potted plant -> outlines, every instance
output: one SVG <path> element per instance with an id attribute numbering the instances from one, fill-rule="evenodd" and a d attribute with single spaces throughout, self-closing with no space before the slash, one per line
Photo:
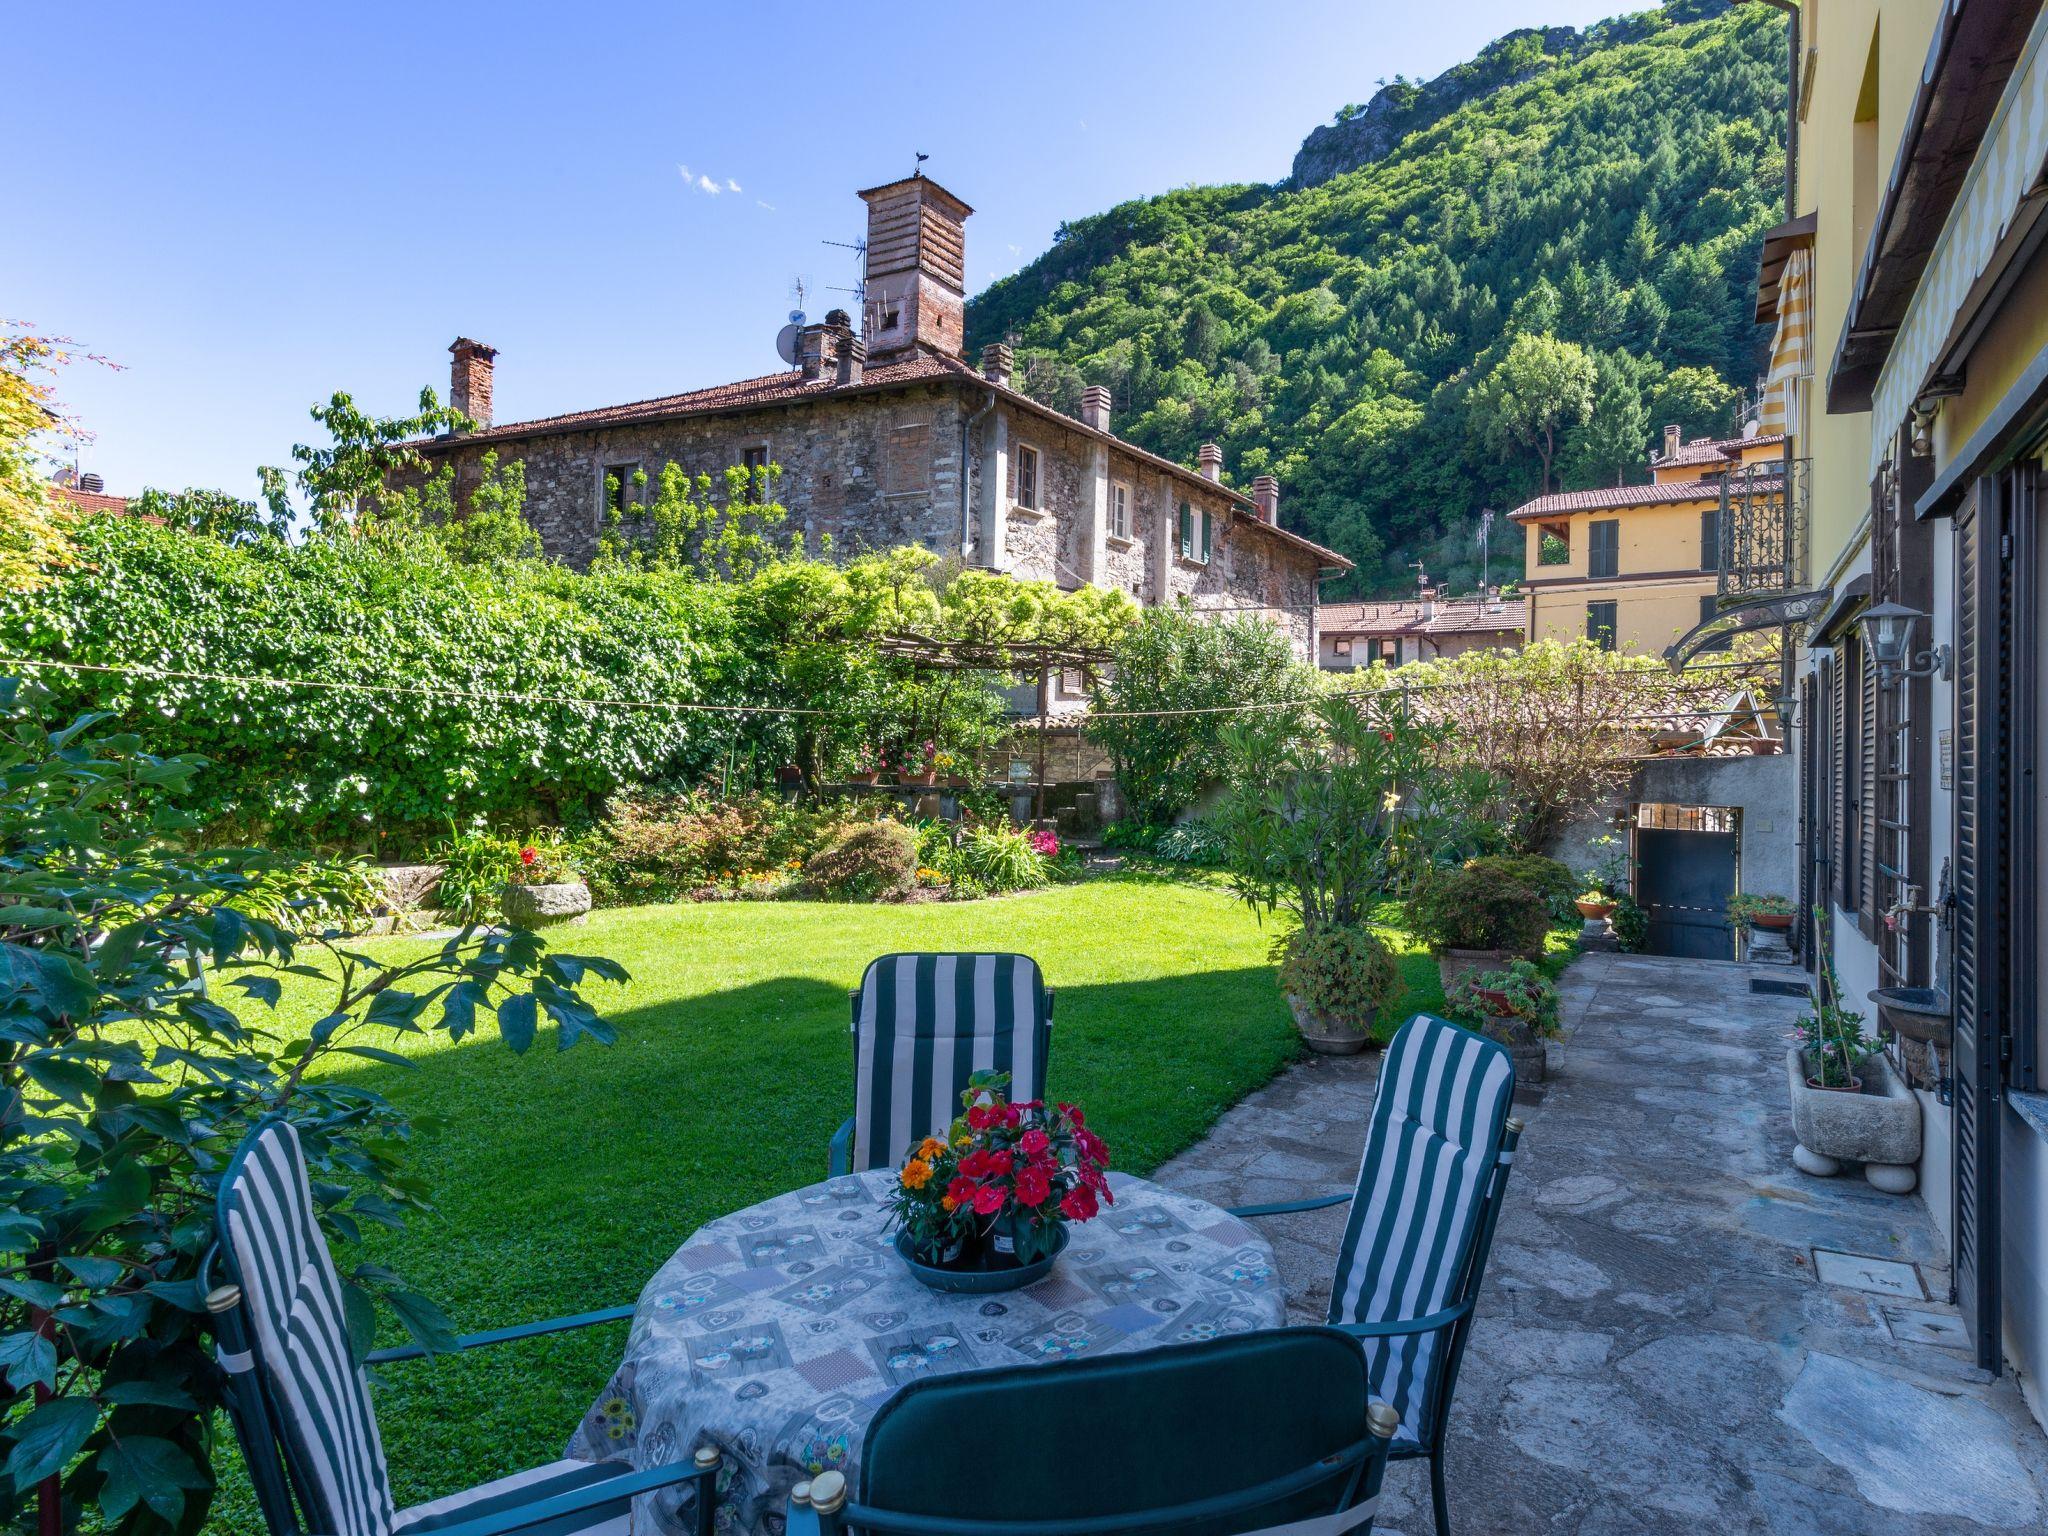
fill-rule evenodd
<path id="1" fill-rule="evenodd" d="M 1590 887 L 1575 898 L 1574 906 L 1582 917 L 1595 922 L 1604 922 L 1615 910 L 1618 904 L 1614 899 L 1596 887 Z"/>
<path id="2" fill-rule="evenodd" d="M 847 775 L 848 782 L 857 785 L 873 785 L 879 781 L 879 761 L 877 756 L 871 749 L 864 749 L 856 758 L 854 767 Z"/>
<path id="3" fill-rule="evenodd" d="M 1543 952 L 1551 920 L 1549 905 L 1542 893 L 1521 881 L 1506 877 L 1484 860 L 1474 860 L 1458 869 L 1433 871 L 1406 903 L 1408 929 L 1437 954 L 1442 982 L 1447 993 L 1467 974 L 1500 970 L 1507 959 L 1536 957 Z"/>
<path id="4" fill-rule="evenodd" d="M 1280 983 L 1302 1039 L 1312 1051 L 1329 1056 L 1360 1053 L 1372 1039 L 1376 1022 L 1400 989 L 1398 966 L 1386 943 L 1365 927 L 1328 924 L 1297 930 L 1276 946 Z"/>
<path id="5" fill-rule="evenodd" d="M 1793 926 L 1794 910 L 1790 899 L 1780 895 L 1740 893 L 1731 898 L 1728 907 L 1730 921 L 1739 926 L 1746 925 L 1756 929 L 1778 932 L 1789 930 Z"/>
<path id="6" fill-rule="evenodd" d="M 1796 1137 L 1792 1161 L 1804 1172 L 1822 1177 L 1840 1173 L 1845 1163 L 1860 1163 L 1871 1186 L 1892 1193 L 1909 1193 L 1916 1185 L 1922 1133 L 1920 1104 L 1863 1030 L 1863 1015 L 1842 1007 L 1840 984 L 1822 940 L 1819 986 L 1809 992 L 1810 1011 L 1799 1023 L 1796 1041 L 1787 1052 L 1787 1073 Z M 1815 911 L 1816 933 L 1825 934 L 1820 912 Z"/>
<path id="7" fill-rule="evenodd" d="M 968 785 L 969 779 L 965 771 L 967 760 L 957 753 L 942 750 L 935 755 L 934 766 L 942 783 L 951 788 L 962 788 Z"/>
<path id="8" fill-rule="evenodd" d="M 1503 969 L 1465 974 L 1446 992 L 1446 1007 L 1451 1017 L 1506 1045 L 1515 1064 L 1517 1081 L 1525 1083 L 1541 1082 L 1547 1075 L 1546 1040 L 1559 1032 L 1560 1003 L 1556 986 L 1535 963 L 1518 959 Z"/>
<path id="9" fill-rule="evenodd" d="M 963 1112 L 942 1137 L 927 1137 L 910 1151 L 890 1197 L 899 1250 L 919 1281 L 938 1289 L 984 1291 L 1013 1288 L 1039 1279 L 1068 1242 L 1068 1223 L 1092 1220 L 1103 1203 L 1114 1203 L 1107 1179 L 1109 1148 L 1087 1127 L 1084 1113 L 1075 1104 L 1013 1103 L 1007 1099 L 1008 1073 L 976 1071 L 962 1096 Z"/>
<path id="10" fill-rule="evenodd" d="M 506 921 L 516 928 L 533 929 L 581 921 L 591 909 L 591 892 L 566 845 L 556 838 L 546 838 L 520 846 L 515 867 L 501 898 Z"/>
<path id="11" fill-rule="evenodd" d="M 921 754 L 914 759 L 907 756 L 901 776 L 904 783 L 921 786 L 932 786 L 938 782 L 938 751 L 934 742 L 927 740 L 922 745 Z"/>

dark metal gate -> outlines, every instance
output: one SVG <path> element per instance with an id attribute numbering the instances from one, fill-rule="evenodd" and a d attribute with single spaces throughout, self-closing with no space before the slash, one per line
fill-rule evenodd
<path id="1" fill-rule="evenodd" d="M 1735 935 L 1726 910 L 1736 888 L 1738 841 L 1733 811 L 1708 807 L 1639 806 L 1634 827 L 1637 897 L 1648 918 L 1647 951 L 1656 955 L 1727 960 L 1735 957 Z"/>

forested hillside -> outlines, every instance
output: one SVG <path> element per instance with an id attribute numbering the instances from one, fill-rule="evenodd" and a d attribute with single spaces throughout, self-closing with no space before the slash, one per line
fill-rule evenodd
<path id="1" fill-rule="evenodd" d="M 1782 216 L 1785 20 L 1767 7 L 1680 0 L 1590 29 L 1515 32 L 1435 83 L 1395 82 L 1312 137 L 1288 184 L 1184 189 L 1064 225 L 1049 252 L 971 303 L 970 345 L 1013 336 L 1029 391 L 1070 412 L 1086 383 L 1111 387 L 1119 432 L 1184 461 L 1204 439 L 1222 442 L 1234 484 L 1271 470 L 1284 485 L 1283 521 L 1359 561 L 1356 591 L 1388 590 L 1409 580 L 1412 559 L 1456 582 L 1477 580 L 1474 528 L 1480 508 L 1508 509 L 1539 490 L 1640 480 L 1655 428 L 1677 421 L 1689 435 L 1727 428 L 1762 364 L 1763 338 L 1749 318 L 1760 233 Z M 1496 533 L 1495 577 L 1519 570 L 1519 544 Z"/>

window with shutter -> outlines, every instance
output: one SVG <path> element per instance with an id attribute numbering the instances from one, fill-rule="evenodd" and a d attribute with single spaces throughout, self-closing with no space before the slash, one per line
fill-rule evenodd
<path id="1" fill-rule="evenodd" d="M 1213 514 L 1205 509 L 1200 516 L 1200 548 L 1199 559 L 1206 564 L 1211 558 L 1212 540 Z"/>
<path id="2" fill-rule="evenodd" d="M 1720 512 L 1718 508 L 1711 508 L 1701 513 L 1700 526 L 1700 557 L 1699 568 L 1706 572 L 1718 571 L 1720 567 Z"/>
<path id="3" fill-rule="evenodd" d="M 1614 601 L 1596 601 L 1587 603 L 1586 636 L 1604 650 L 1614 651 L 1617 642 L 1618 604 Z"/>
<path id="4" fill-rule="evenodd" d="M 1178 505 L 1178 544 L 1180 557 L 1191 560 L 1194 551 L 1193 518 L 1190 506 L 1185 500 Z"/>
<path id="5" fill-rule="evenodd" d="M 1875 942 L 1880 926 L 1878 907 L 1879 884 L 1877 867 L 1879 786 L 1878 779 L 1879 731 L 1877 666 L 1867 647 L 1857 645 L 1857 688 L 1855 739 L 1857 751 L 1856 783 L 1857 805 L 1855 906 L 1863 935 Z"/>
<path id="6" fill-rule="evenodd" d="M 1620 524 L 1618 520 L 1603 520 L 1588 523 L 1588 574 L 1591 579 L 1615 578 L 1618 574 L 1618 537 Z"/>

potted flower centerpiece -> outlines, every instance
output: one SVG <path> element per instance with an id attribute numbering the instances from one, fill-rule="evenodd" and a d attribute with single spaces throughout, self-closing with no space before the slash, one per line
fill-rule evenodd
<path id="1" fill-rule="evenodd" d="M 927 1137 L 910 1150 L 891 1198 L 897 1249 L 918 1280 L 936 1289 L 981 1292 L 1016 1288 L 1042 1278 L 1067 1243 L 1069 1223 L 1093 1219 L 1102 1203 L 1114 1203 L 1107 1181 L 1109 1150 L 1086 1125 L 1083 1112 L 1072 1104 L 1012 1103 L 1006 1097 L 1008 1074 L 977 1071 L 963 1094 L 963 1113 L 942 1137 Z"/>
<path id="2" fill-rule="evenodd" d="M 1363 926 L 1324 924 L 1296 930 L 1275 947 L 1280 984 L 1304 1043 L 1318 1054 L 1343 1055 L 1360 1053 L 1372 1039 L 1375 1024 L 1400 987 L 1398 966 L 1386 942 Z"/>
<path id="3" fill-rule="evenodd" d="M 1540 1082 L 1547 1076 L 1546 1040 L 1559 1032 L 1559 995 L 1553 982 L 1533 963 L 1519 959 L 1503 969 L 1462 975 L 1446 993 L 1446 1007 L 1452 1018 L 1507 1046 L 1515 1066 L 1518 1083 Z"/>
<path id="4" fill-rule="evenodd" d="M 591 893 L 567 848 L 556 839 L 538 839 L 519 848 L 515 867 L 503 893 L 501 905 L 508 923 L 517 928 L 533 929 L 581 921 L 592 907 Z"/>
<path id="5" fill-rule="evenodd" d="M 1782 932 L 1791 929 L 1795 911 L 1790 899 L 1781 895 L 1741 893 L 1730 899 L 1728 910 L 1731 921 L 1738 925 L 1746 925 L 1754 929 Z"/>

